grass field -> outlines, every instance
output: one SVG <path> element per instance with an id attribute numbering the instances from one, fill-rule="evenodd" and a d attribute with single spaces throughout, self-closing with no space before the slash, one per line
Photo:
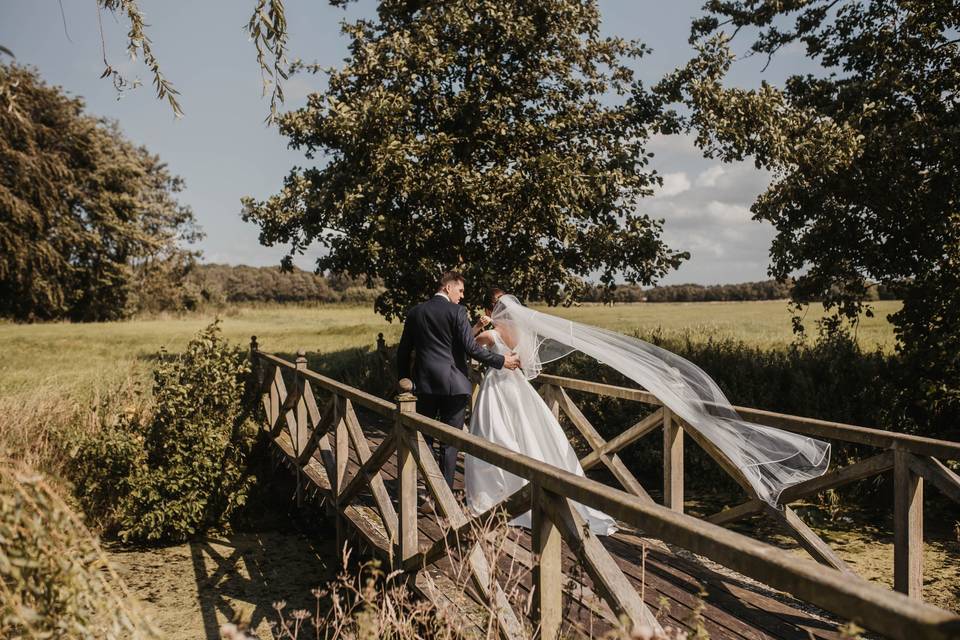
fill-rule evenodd
<path id="1" fill-rule="evenodd" d="M 0 365 L 0 397 L 34 391 L 40 386 L 54 386 L 70 394 L 116 385 L 133 375 L 137 378 L 149 370 L 151 356 L 161 348 L 173 351 L 181 349 L 190 338 L 217 316 L 213 313 L 93 324 L 56 323 L 27 325 L 0 323 L 0 341 L 6 354 Z M 784 301 L 759 302 L 630 304 L 607 307 L 596 305 L 548 310 L 564 317 L 625 332 L 661 329 L 668 335 L 687 331 L 695 341 L 728 336 L 767 348 L 783 347 L 793 341 L 789 312 Z M 223 332 L 230 340 L 246 345 L 251 335 L 257 335 L 263 351 L 291 352 L 299 348 L 321 353 L 373 346 L 378 332 L 383 332 L 391 345 L 399 339 L 400 323 L 387 323 L 368 308 L 335 306 L 309 307 L 232 308 L 221 314 Z M 877 302 L 875 318 L 863 318 L 857 334 L 863 347 L 892 349 L 895 340 L 886 316 L 900 308 L 897 302 Z M 823 313 L 818 307 L 811 308 L 806 320 L 811 321 Z"/>

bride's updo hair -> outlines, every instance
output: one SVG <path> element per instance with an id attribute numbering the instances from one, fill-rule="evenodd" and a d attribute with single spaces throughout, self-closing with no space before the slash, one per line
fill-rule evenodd
<path id="1" fill-rule="evenodd" d="M 486 311 L 492 312 L 496 305 L 500 297 L 507 293 L 502 289 L 496 287 L 489 289 L 486 298 Z"/>

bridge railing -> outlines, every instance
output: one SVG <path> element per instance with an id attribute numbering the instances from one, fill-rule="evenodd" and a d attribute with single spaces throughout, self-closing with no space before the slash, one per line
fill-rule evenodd
<path id="1" fill-rule="evenodd" d="M 792 486 L 782 492 L 777 509 L 759 499 L 742 472 L 720 451 L 688 424 L 678 418 L 654 396 L 646 391 L 542 374 L 538 379 L 542 396 L 555 411 L 564 414 L 594 450 L 580 461 L 585 470 L 603 464 L 628 492 L 647 502 L 653 502 L 642 486 L 618 458 L 618 451 L 644 437 L 662 429 L 663 445 L 663 504 L 673 510 L 682 511 L 684 502 L 683 473 L 684 454 L 683 433 L 701 447 L 746 492 L 746 499 L 738 505 L 721 511 L 705 519 L 721 526 L 759 513 L 771 518 L 817 561 L 843 572 L 854 573 L 834 550 L 805 524 L 790 504 L 802 499 L 892 470 L 894 475 L 894 588 L 914 598 L 922 599 L 923 571 L 923 493 L 925 480 L 956 502 L 960 502 L 960 477 L 943 463 L 949 460 L 960 460 L 960 443 L 743 407 L 734 407 L 742 418 L 755 423 L 827 440 L 867 445 L 878 450 L 874 455 L 844 466 L 836 466 L 823 476 Z M 567 394 L 568 390 L 624 399 L 656 407 L 654 412 L 610 440 L 604 441 Z"/>
<path id="2" fill-rule="evenodd" d="M 250 347 L 266 419 L 264 428 L 295 462 L 297 474 L 306 474 L 314 484 L 330 494 L 339 514 L 346 513 L 363 492 L 369 491 L 381 521 L 384 544 L 392 548 L 395 565 L 412 575 L 444 556 L 454 541 L 465 545 L 472 583 L 494 616 L 502 638 L 522 638 L 528 635 L 479 547 L 471 543 L 471 533 L 479 522 L 489 521 L 490 512 L 469 518 L 447 485 L 425 439 L 426 435 L 528 480 L 529 484 L 496 507 L 508 518 L 532 510 L 534 630 L 542 638 L 556 638 L 562 622 L 562 544 L 575 554 L 593 582 L 595 591 L 617 616 L 625 617 L 632 625 L 660 625 L 599 539 L 590 532 L 570 500 L 598 509 L 647 534 L 681 547 L 885 635 L 904 640 L 957 638 L 960 634 L 960 616 L 858 578 L 834 567 L 826 567 L 714 524 L 680 512 L 682 484 L 673 484 L 669 507 L 656 504 L 618 459 L 616 451 L 662 425 L 675 447 L 676 433 L 685 426 L 663 408 L 606 443 L 568 397 L 566 390 L 586 391 L 659 405 L 654 397 L 643 391 L 541 375 L 542 393 L 553 410 L 567 414 L 594 449 L 582 462 L 586 468 L 603 463 L 628 490 L 620 490 L 559 469 L 416 413 L 416 397 L 402 392 L 394 404 L 309 370 L 303 351 L 293 362 L 259 351 L 255 338 Z M 418 479 L 422 479 L 436 505 L 436 517 L 446 520 L 447 535 L 422 549 L 418 533 Z M 387 436 L 372 451 L 357 417 L 356 405 L 391 421 Z M 398 484 L 395 497 L 389 494 L 380 470 L 395 454 Z M 672 448 L 664 468 L 673 483 L 683 456 Z M 910 456 L 945 453 L 919 441 Z M 884 432 L 872 435 L 861 429 L 856 438 L 895 437 L 891 444 L 902 440 Z M 824 430 L 831 423 L 805 422 L 803 428 Z M 348 476 L 350 449 L 354 451 L 358 468 Z M 771 421 L 787 418 L 771 414 Z"/>

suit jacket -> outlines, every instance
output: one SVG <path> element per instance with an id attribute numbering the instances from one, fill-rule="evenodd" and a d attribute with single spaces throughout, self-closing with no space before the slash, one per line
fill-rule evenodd
<path id="1" fill-rule="evenodd" d="M 436 295 L 430 299 L 416 306 L 407 315 L 397 353 L 398 378 L 410 378 L 410 355 L 415 352 L 412 378 L 416 393 L 438 395 L 470 395 L 472 386 L 467 376 L 469 356 L 487 365 L 500 369 L 504 363 L 504 357 L 476 344 L 465 307 L 451 302 L 443 296 Z"/>

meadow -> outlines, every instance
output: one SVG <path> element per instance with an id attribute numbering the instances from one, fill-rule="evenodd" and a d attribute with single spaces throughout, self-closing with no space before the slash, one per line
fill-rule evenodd
<path id="1" fill-rule="evenodd" d="M 402 326 L 398 322 L 388 323 L 367 307 L 330 306 L 309 307 L 287 306 L 261 307 L 234 307 L 218 312 L 85 324 L 61 322 L 29 325 L 0 323 L 0 340 L 6 356 L 0 364 L 0 397 L 36 392 L 39 386 L 73 395 L 120 384 L 132 376 L 139 379 L 148 371 L 154 354 L 162 348 L 175 353 L 196 333 L 219 316 L 225 337 L 245 345 L 254 334 L 265 351 L 289 353 L 301 348 L 319 354 L 374 346 L 378 332 L 383 332 L 389 345 L 398 341 Z M 794 340 L 786 301 L 682 303 L 591 305 L 543 310 L 571 319 L 628 333 L 660 330 L 666 336 L 684 335 L 695 341 L 730 338 L 767 349 L 784 348 Z M 863 317 L 856 331 L 862 348 L 892 351 L 894 343 L 893 331 L 885 316 L 899 309 L 900 302 L 875 302 L 875 317 Z M 824 315 L 818 304 L 810 307 L 805 320 L 813 331 L 813 320 Z"/>
<path id="2" fill-rule="evenodd" d="M 327 355 L 369 352 L 381 331 L 391 346 L 398 341 L 402 325 L 386 322 L 368 307 L 305 306 L 231 307 L 218 312 L 163 316 L 96 324 L 53 323 L 29 325 L 0 323 L 0 337 L 7 353 L 0 366 L 0 456 L 10 455 L 52 475 L 55 482 L 65 475 L 72 433 L 96 433 L 117 416 L 136 411 L 139 403 L 149 401 L 149 375 L 160 349 L 179 352 L 199 331 L 219 316 L 224 337 L 244 347 L 255 334 L 263 350 L 289 354 L 303 347 L 315 362 Z M 757 360 L 733 375 L 733 386 L 738 392 L 766 386 L 753 379 L 771 379 L 792 360 L 764 355 L 784 352 L 797 339 L 791 331 L 790 312 L 785 301 L 592 305 L 548 310 L 557 315 L 627 333 L 658 334 L 671 344 L 687 344 L 688 355 L 716 358 L 702 364 L 719 378 L 725 378 L 748 357 Z M 197 612 L 197 602 L 265 603 L 276 594 L 306 594 L 321 569 L 315 566 L 310 575 L 267 580 L 256 593 L 233 594 L 229 583 L 184 579 L 195 567 L 199 545 L 139 550 L 111 549 L 109 557 L 136 593 L 150 603 L 150 613 L 173 638 L 197 636 L 204 624 Z M 892 545 L 886 525 L 875 526 L 877 514 L 855 515 L 856 525 L 824 518 L 813 526 L 848 561 L 867 577 L 886 584 L 891 581 Z M 928 570 L 933 570 L 927 596 L 940 606 L 957 607 L 956 543 L 943 527 L 930 527 L 925 553 Z M 863 317 L 855 333 L 862 350 L 892 352 L 895 338 L 886 316 L 900 308 L 898 302 L 878 302 L 873 317 Z M 264 539 L 296 556 L 320 557 L 302 533 L 240 532 L 221 542 L 231 548 L 262 548 Z M 697 345 L 733 340 L 757 351 L 727 352 L 726 347 L 698 349 Z M 812 335 L 815 331 L 813 321 L 824 313 L 818 306 L 809 309 L 805 320 Z M 843 390 L 830 387 L 812 395 L 847 396 Z M 770 540 L 793 549 L 792 542 L 768 531 Z M 284 562 L 283 551 L 271 554 L 272 561 Z M 810 396 L 807 386 L 793 384 L 799 392 Z M 829 398 L 822 398 L 826 411 L 833 408 Z M 362 362 L 349 356 L 343 363 Z M 797 380 L 808 375 L 798 368 Z M 156 601 L 158 589 L 167 595 Z M 769 406 L 758 397 L 756 406 Z"/>

